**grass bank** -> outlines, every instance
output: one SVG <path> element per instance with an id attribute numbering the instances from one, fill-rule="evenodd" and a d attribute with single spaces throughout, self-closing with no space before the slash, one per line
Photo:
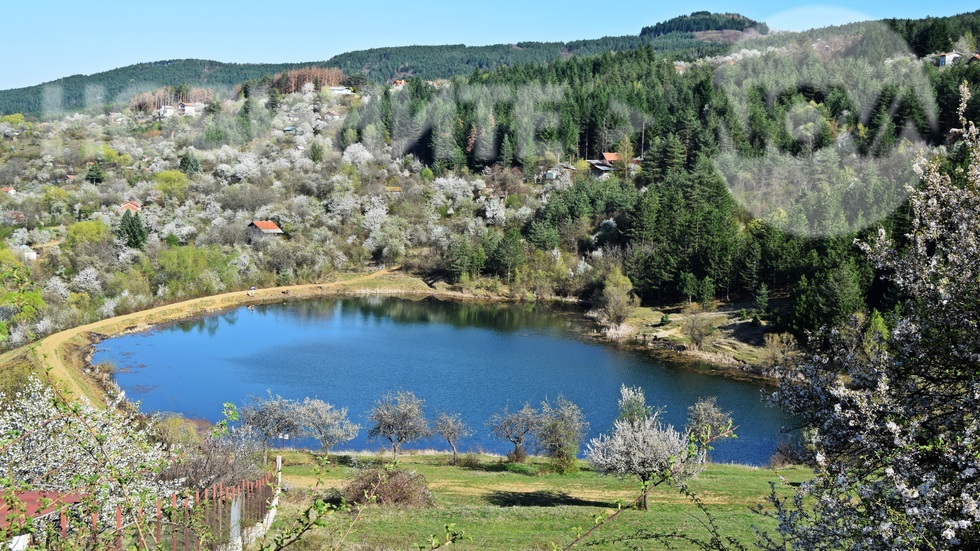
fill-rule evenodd
<path id="1" fill-rule="evenodd" d="M 430 508 L 368 507 L 354 525 L 353 532 L 345 542 L 347 548 L 386 549 L 407 549 L 428 548 L 431 536 L 444 536 L 446 524 L 453 524 L 473 539 L 457 546 L 462 549 L 561 549 L 592 526 L 597 516 L 614 513 L 621 503 L 631 502 L 639 493 L 639 481 L 596 475 L 582 461 L 580 472 L 563 476 L 550 473 L 546 461 L 534 457 L 528 465 L 509 465 L 492 456 L 468 456 L 464 466 L 449 466 L 447 454 L 419 454 L 400 457 L 399 467 L 424 475 L 437 504 Z M 781 481 L 777 491 L 784 495 L 792 494 L 792 485 L 810 477 L 810 470 L 798 467 L 779 470 L 712 464 L 689 486 L 706 505 L 722 535 L 734 537 L 750 548 L 755 540 L 755 527 L 771 531 L 775 526 L 769 519 L 751 511 L 770 494 L 770 481 Z M 705 516 L 691 500 L 672 487 L 662 486 L 652 491 L 649 511 L 627 510 L 575 547 L 581 549 L 630 549 L 629 540 L 639 548 L 664 548 L 663 542 L 633 537 L 656 533 L 675 534 L 670 541 L 678 549 L 698 548 L 683 537 L 703 540 L 709 537 Z M 284 457 L 284 480 L 289 486 L 277 524 L 279 529 L 311 500 L 309 490 L 321 495 L 330 493 L 329 488 L 342 488 L 355 473 L 355 466 L 379 462 L 379 456 L 335 455 L 316 489 L 313 456 L 304 452 L 288 452 Z M 320 549 L 334 545 L 352 517 L 339 513 L 326 528 L 310 534 L 299 549 Z"/>

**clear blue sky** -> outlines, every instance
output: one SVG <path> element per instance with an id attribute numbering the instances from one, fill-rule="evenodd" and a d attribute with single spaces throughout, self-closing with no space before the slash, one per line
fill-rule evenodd
<path id="1" fill-rule="evenodd" d="M 486 2 L 436 0 L 425 2 L 365 0 L 220 0 L 195 3 L 106 0 L 93 2 L 42 0 L 12 1 L 3 7 L 4 40 L 0 50 L 0 89 L 27 86 L 74 74 L 90 74 L 140 62 L 184 58 L 199 58 L 230 62 L 289 62 L 325 60 L 345 51 L 375 47 L 421 44 L 455 44 L 480 45 L 526 41 L 563 41 L 639 33 L 641 27 L 695 11 L 738 12 L 781 29 L 797 30 L 857 20 L 891 17 L 912 18 L 949 15 L 977 10 L 976 0 L 950 0 L 939 3 L 905 0 L 886 2 L 832 0 L 820 3 L 785 0 L 697 1 L 693 2 L 509 0 Z M 802 7 L 810 10 L 786 14 Z"/>

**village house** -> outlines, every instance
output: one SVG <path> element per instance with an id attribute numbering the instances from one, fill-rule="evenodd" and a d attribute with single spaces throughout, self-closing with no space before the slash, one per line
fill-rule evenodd
<path id="1" fill-rule="evenodd" d="M 266 238 L 277 238 L 285 233 L 274 221 L 253 221 L 247 226 L 248 236 L 248 242 L 253 243 L 258 242 Z"/>
<path id="2" fill-rule="evenodd" d="M 16 190 L 12 187 L 8 186 L 3 186 L 5 187 L 0 188 L 0 192 L 2 192 L 9 195 L 14 195 L 16 194 Z"/>
<path id="3" fill-rule="evenodd" d="M 937 56 L 938 67 L 944 67 L 950 65 L 952 65 L 955 60 L 962 56 L 960 53 L 953 51 L 955 52 L 942 53 Z"/>
<path id="4" fill-rule="evenodd" d="M 23 244 L 14 249 L 15 254 L 20 258 L 25 261 L 31 262 L 36 261 L 38 257 L 38 253 L 27 245 Z"/>
<path id="5" fill-rule="evenodd" d="M 160 107 L 158 111 L 158 117 L 162 119 L 171 117 L 177 114 L 177 109 L 173 106 L 165 105 Z"/>
<path id="6" fill-rule="evenodd" d="M 205 104 L 200 102 L 180 102 L 177 107 L 180 113 L 185 116 L 196 116 L 202 114 L 205 108 Z"/>
<path id="7" fill-rule="evenodd" d="M 134 201 L 126 201 L 120 205 L 119 209 L 118 209 L 121 214 L 127 211 L 134 213 L 139 213 L 142 209 L 141 205 Z"/>
<path id="8" fill-rule="evenodd" d="M 332 86 L 328 88 L 333 94 L 338 96 L 345 95 L 352 95 L 355 93 L 351 88 L 342 86 Z"/>

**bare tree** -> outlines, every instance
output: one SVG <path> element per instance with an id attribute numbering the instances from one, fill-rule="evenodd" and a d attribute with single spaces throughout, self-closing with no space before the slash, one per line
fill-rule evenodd
<path id="1" fill-rule="evenodd" d="M 452 413 L 440 412 L 436 419 L 435 426 L 435 433 L 443 437 L 451 447 L 453 456 L 452 461 L 452 465 L 457 465 L 457 443 L 463 438 L 473 435 L 473 430 L 462 421 L 459 413 Z"/>
<path id="2" fill-rule="evenodd" d="M 709 342 L 711 337 L 715 331 L 715 327 L 712 323 L 709 314 L 702 311 L 698 311 L 689 315 L 681 328 L 681 332 L 690 339 L 692 345 L 695 350 L 699 350 L 705 347 Z"/>
<path id="3" fill-rule="evenodd" d="M 265 399 L 252 396 L 249 401 L 241 410 L 241 419 L 244 425 L 252 427 L 258 435 L 263 445 L 263 464 L 267 463 L 267 453 L 270 442 L 277 438 L 282 439 L 298 432 L 301 426 L 298 404 L 295 400 L 285 399 L 278 395 L 273 396 L 269 390 L 269 398 Z"/>
<path id="4" fill-rule="evenodd" d="M 424 413 L 424 400 L 417 398 L 411 391 L 403 391 L 393 394 L 389 393 L 379 400 L 369 414 L 369 418 L 373 424 L 368 434 L 372 438 L 383 437 L 390 442 L 393 455 L 393 460 L 397 460 L 398 452 L 402 444 L 432 434 Z"/>
<path id="5" fill-rule="evenodd" d="M 335 446 L 352 440 L 360 430 L 360 426 L 351 422 L 347 416 L 348 412 L 346 408 L 337 409 L 332 405 L 321 400 L 317 399 L 306 398 L 302 403 L 298 405 L 303 434 L 316 439 L 325 453 Z"/>
<path id="6" fill-rule="evenodd" d="M 514 449 L 508 457 L 513 462 L 523 462 L 527 455 L 527 445 L 529 440 L 533 439 L 541 421 L 539 412 L 526 402 L 520 410 L 510 413 L 506 407 L 500 412 L 494 414 L 486 424 L 494 436 L 508 440 L 514 445 Z"/>

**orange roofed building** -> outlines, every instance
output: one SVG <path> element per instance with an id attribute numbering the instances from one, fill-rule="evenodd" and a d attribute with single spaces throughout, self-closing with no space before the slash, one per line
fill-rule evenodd
<path id="1" fill-rule="evenodd" d="M 127 211 L 134 213 L 139 213 L 142 209 L 141 205 L 134 201 L 127 201 L 120 205 L 119 210 L 120 213 L 124 213 Z"/>
<path id="2" fill-rule="evenodd" d="M 249 242 L 255 242 L 267 237 L 278 237 L 284 234 L 283 230 L 273 221 L 253 221 L 247 226 Z"/>

